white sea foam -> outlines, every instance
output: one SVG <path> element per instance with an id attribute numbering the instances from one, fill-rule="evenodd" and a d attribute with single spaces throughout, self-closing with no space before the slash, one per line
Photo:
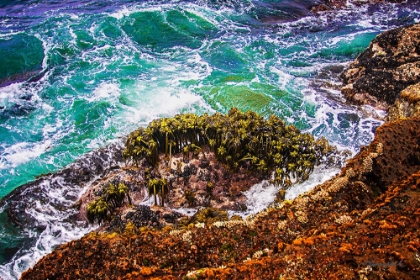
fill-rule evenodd
<path id="1" fill-rule="evenodd" d="M 100 100 L 105 100 L 114 101 L 114 103 L 119 96 L 120 96 L 121 92 L 121 90 L 118 84 L 114 83 L 106 82 L 102 82 L 99 86 L 94 89 L 91 97 L 86 98 L 88 101 L 93 102 Z"/>
<path id="2" fill-rule="evenodd" d="M 37 191 L 35 198 L 30 195 L 31 189 L 25 189 L 22 194 L 23 200 L 26 210 L 26 215 L 29 215 L 38 229 L 25 229 L 24 235 L 19 238 L 28 239 L 32 239 L 31 243 L 20 249 L 10 261 L 0 267 L 0 279 L 18 279 L 22 272 L 33 266 L 39 259 L 52 251 L 55 247 L 72 240 L 81 238 L 82 236 L 95 229 L 98 225 L 90 225 L 83 221 L 70 222 L 72 215 L 77 214 L 77 210 L 71 207 L 95 181 L 99 179 L 99 174 L 82 187 L 68 182 L 62 177 L 56 176 L 51 178 L 47 178 L 36 185 Z M 113 162 L 102 162 L 105 169 Z M 76 163 L 75 169 L 80 164 L 88 164 L 87 162 Z"/>
<path id="3" fill-rule="evenodd" d="M 51 144 L 51 140 L 47 140 L 43 142 L 37 143 L 20 142 L 11 146 L 6 148 L 0 160 L 0 169 L 3 165 L 3 167 L 13 168 L 30 160 L 39 156 L 46 151 Z"/>
<path id="4" fill-rule="evenodd" d="M 128 6 L 123 6 L 123 8 L 122 8 L 117 11 L 110 13 L 110 16 L 116 18 L 118 20 L 120 20 L 125 17 L 129 16 L 131 12 L 127 7 Z"/>
<path id="5" fill-rule="evenodd" d="M 14 83 L 7 86 L 3 87 L 0 88 L 0 106 L 4 107 L 11 101 L 15 99 L 15 96 L 19 95 L 20 92 L 22 92 L 22 83 Z"/>
<path id="6" fill-rule="evenodd" d="M 278 82 L 281 89 L 285 89 L 288 84 L 293 80 L 293 76 L 282 70 L 275 67 L 270 67 L 270 71 L 278 75 Z"/>
<path id="7" fill-rule="evenodd" d="M 188 208 L 184 207 L 182 208 L 174 209 L 174 211 L 179 213 L 183 215 L 185 215 L 191 217 L 200 210 L 198 209 L 192 208 Z"/>
<path id="8" fill-rule="evenodd" d="M 229 216 L 236 215 L 244 217 L 260 212 L 268 207 L 274 200 L 279 190 L 279 188 L 267 181 L 262 182 L 254 185 L 247 191 L 243 193 L 247 197 L 245 204 L 247 206 L 247 210 L 243 211 L 229 211 Z M 295 198 L 299 195 L 314 188 L 316 186 L 324 182 L 340 172 L 340 168 L 326 168 L 323 164 L 315 167 L 313 171 L 307 180 L 301 183 L 294 184 L 291 188 L 287 190 L 285 198 L 290 200 Z"/>
<path id="9" fill-rule="evenodd" d="M 275 186 L 267 181 L 262 182 L 254 185 L 248 190 L 243 193 L 247 197 L 246 203 L 247 209 L 243 212 L 238 212 L 236 213 L 242 216 L 246 216 L 257 213 L 268 207 L 269 204 L 273 202 L 276 194 L 278 190 Z"/>
<path id="10" fill-rule="evenodd" d="M 11 261 L 0 267 L 0 278 L 9 279 L 18 279 L 22 272 L 33 266 L 37 260 L 49 253 L 57 246 L 69 241 L 80 238 L 85 234 L 95 229 L 96 226 L 77 224 L 72 224 L 65 221 L 70 215 L 77 213 L 75 209 L 60 210 L 52 205 L 61 205 L 61 207 L 72 205 L 73 201 L 65 198 L 65 194 L 73 193 L 76 197 L 81 195 L 85 189 L 79 189 L 78 186 L 71 186 L 62 182 L 60 184 L 60 178 L 50 182 L 45 180 L 40 186 L 40 191 L 45 195 L 45 199 L 33 201 L 26 209 L 26 213 L 32 216 L 38 226 L 44 227 L 41 233 L 28 229 L 24 235 L 28 238 L 35 238 L 34 243 L 30 248 L 21 248 Z M 54 187 L 50 186 L 55 182 Z"/>
<path id="11" fill-rule="evenodd" d="M 301 183 L 296 184 L 286 191 L 285 199 L 291 200 L 303 193 L 309 191 L 318 185 L 326 181 L 334 176 L 340 172 L 340 168 L 328 168 L 324 165 L 320 165 L 315 167 L 313 172 L 310 176 L 309 179 Z"/>
<path id="12" fill-rule="evenodd" d="M 6 280 L 15 279 L 19 279 L 22 273 L 33 266 L 37 260 L 38 260 L 49 253 L 52 252 L 53 248 L 66 242 L 80 238 L 87 233 L 95 229 L 92 227 L 81 227 L 58 221 L 54 221 L 53 223 L 48 223 L 46 227 L 41 234 L 33 232 L 26 232 L 27 237 L 37 236 L 37 240 L 31 248 L 27 249 L 21 249 L 10 262 L 0 266 L 0 277 Z"/>
<path id="13" fill-rule="evenodd" d="M 183 89 L 175 86 L 164 86 L 156 87 L 152 85 L 148 85 L 139 82 L 136 88 L 131 89 L 131 91 L 136 92 L 136 102 L 138 105 L 134 107 L 126 107 L 127 111 L 124 118 L 128 122 L 140 124 L 146 124 L 155 119 L 161 117 L 169 117 L 183 111 L 190 111 L 194 112 L 198 108 L 208 111 L 213 111 L 206 103 L 201 96 L 195 94 L 186 89 Z M 155 83 L 160 83 L 160 81 L 156 81 Z M 173 81 L 173 83 L 177 83 L 177 81 Z"/>

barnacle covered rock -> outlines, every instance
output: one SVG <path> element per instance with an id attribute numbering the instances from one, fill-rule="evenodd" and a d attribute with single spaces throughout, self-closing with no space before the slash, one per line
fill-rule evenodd
<path id="1" fill-rule="evenodd" d="M 420 275 L 419 255 L 420 243 L 418 228 L 420 221 L 420 161 L 415 158 L 419 152 L 420 120 L 414 119 L 389 123 L 379 128 L 374 141 L 351 160 L 339 175 L 292 201 L 285 201 L 244 220 L 218 221 L 208 225 L 198 222 L 181 230 L 139 230 L 132 219 L 121 234 L 90 234 L 79 240 L 72 241 L 59 247 L 22 275 L 22 279 L 46 279 L 50 278 L 71 279 L 82 277 L 89 278 L 135 279 L 144 278 L 177 279 L 189 276 L 206 279 L 270 279 L 274 278 L 297 279 L 347 278 L 378 279 L 418 279 Z M 367 156 L 372 160 L 372 169 L 369 173 L 363 165 Z M 396 150 L 394 143 L 399 138 L 405 145 Z"/>
<path id="2" fill-rule="evenodd" d="M 415 90 L 418 86 L 410 87 L 420 82 L 420 24 L 416 24 L 406 27 L 402 27 L 387 31 L 379 35 L 372 41 L 367 49 L 360 55 L 356 59 L 340 76 L 343 82 L 342 92 L 350 102 L 358 104 L 367 104 L 387 109 L 391 106 L 395 107 L 389 116 L 390 120 L 402 117 L 415 116 L 418 112 L 417 105 L 415 105 L 418 94 Z M 406 90 L 404 94 L 401 93 Z"/>
<path id="3" fill-rule="evenodd" d="M 400 97 L 396 100 L 394 104 L 390 109 L 388 113 L 387 119 L 388 121 L 407 118 L 412 117 L 420 117 L 420 83 L 417 83 L 406 88 L 402 91 Z M 420 75 L 420 72 L 417 74 Z"/>

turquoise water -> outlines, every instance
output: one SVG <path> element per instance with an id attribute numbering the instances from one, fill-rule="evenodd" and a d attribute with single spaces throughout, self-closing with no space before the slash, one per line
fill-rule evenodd
<path id="1" fill-rule="evenodd" d="M 43 174 L 59 170 L 87 152 L 113 142 L 141 125 L 146 126 L 152 119 L 184 112 L 204 113 L 221 112 L 226 113 L 232 106 L 244 110 L 253 110 L 266 116 L 275 114 L 301 129 L 312 133 L 317 137 L 324 136 L 339 147 L 357 151 L 359 147 L 372 141 L 374 129 L 382 123 L 371 117 L 362 110 L 345 104 L 339 92 L 319 86 L 324 82 L 337 83 L 338 70 L 358 55 L 378 33 L 390 28 L 419 21 L 418 1 L 409 1 L 402 6 L 384 5 L 371 8 L 356 7 L 331 15 L 309 16 L 309 1 L 167 1 L 85 1 L 28 1 L 16 4 L 12 1 L 1 1 L 0 9 L 0 198 L 19 186 Z M 51 247 L 24 259 L 25 252 L 16 250 L 43 233 L 26 232 L 9 224 L 3 210 L 0 214 L 0 243 L 7 249 L 0 249 L 0 277 L 13 279 L 48 251 Z M 79 236 L 69 234 L 62 242 Z"/>

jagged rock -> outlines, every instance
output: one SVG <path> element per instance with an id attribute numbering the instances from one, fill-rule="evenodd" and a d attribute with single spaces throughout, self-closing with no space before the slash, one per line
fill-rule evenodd
<path id="1" fill-rule="evenodd" d="M 390 121 L 394 120 L 407 118 L 412 117 L 420 117 L 420 83 L 417 83 L 406 88 L 402 91 L 400 97 L 395 101 L 394 105 L 390 108 L 387 116 L 387 120 Z"/>
<path id="2" fill-rule="evenodd" d="M 420 24 L 415 24 L 407 27 L 402 27 L 387 31 L 377 36 L 370 44 L 366 51 L 359 55 L 353 63 L 340 76 L 343 82 L 342 92 L 349 101 L 358 105 L 367 104 L 384 109 L 388 109 L 400 96 L 401 91 L 412 85 L 420 82 Z"/>
<path id="3" fill-rule="evenodd" d="M 345 0 L 324 0 L 322 1 L 312 7 L 311 8 L 311 12 L 316 13 L 317 13 L 334 10 L 341 9 L 347 6 L 347 1 Z"/>
<path id="4" fill-rule="evenodd" d="M 383 125 L 376 130 L 374 141 L 368 147 L 362 148 L 360 153 L 363 158 L 362 162 L 354 159 L 350 160 L 343 172 L 354 172 L 358 173 L 358 180 L 361 180 L 370 186 L 376 191 L 385 191 L 388 186 L 395 182 L 399 182 L 413 173 L 420 170 L 420 119 L 415 118 L 402 121 L 389 122 Z"/>
<path id="5" fill-rule="evenodd" d="M 246 220 L 234 219 L 205 225 L 200 223 L 183 230 L 146 231 L 139 234 L 93 234 L 61 246 L 38 262 L 34 267 L 23 274 L 21 279 L 32 279 L 92 277 L 102 278 L 106 275 L 114 279 L 141 279 L 147 277 L 158 277 L 162 279 L 193 277 L 207 279 L 270 279 L 282 276 L 288 279 L 319 279 L 323 278 L 364 279 L 420 279 L 420 237 L 417 230 L 420 219 L 420 194 L 419 151 L 420 119 L 393 121 L 379 128 L 374 141 L 351 160 L 339 175 L 291 201 L 285 201 Z M 408 151 L 413 151 L 415 159 L 406 158 Z M 404 151 L 394 145 L 401 145 L 404 140 Z"/>
<path id="6" fill-rule="evenodd" d="M 324 12 L 333 11 L 334 11 L 347 8 L 350 5 L 358 6 L 367 5 L 372 5 L 380 3 L 402 3 L 405 1 L 403 0 L 386 0 L 388 1 L 380 0 L 320 0 L 322 1 L 317 1 L 315 5 L 311 7 L 311 12 L 317 14 Z"/>

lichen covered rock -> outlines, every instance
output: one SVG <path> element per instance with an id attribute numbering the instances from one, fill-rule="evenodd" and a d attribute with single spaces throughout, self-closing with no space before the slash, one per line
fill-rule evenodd
<path id="1" fill-rule="evenodd" d="M 184 229 L 147 230 L 137 233 L 129 227 L 124 234 L 100 234 L 94 233 L 61 246 L 22 275 L 22 279 L 40 279 L 55 278 L 66 279 L 83 278 L 140 279 L 147 278 L 178 279 L 186 277 L 202 279 L 269 279 L 282 277 L 286 279 L 319 279 L 323 278 L 364 279 L 418 279 L 420 275 L 420 236 L 418 232 L 420 221 L 420 179 L 418 155 L 419 151 L 420 119 L 395 121 L 379 128 L 375 140 L 351 160 L 339 175 L 291 201 L 285 201 L 244 220 L 236 219 L 215 222 L 207 224 L 199 222 Z M 395 139 L 404 139 L 404 150 L 395 147 Z M 411 150 L 414 158 L 406 159 L 407 152 Z"/>
<path id="2" fill-rule="evenodd" d="M 342 92 L 349 101 L 356 104 L 367 104 L 386 109 L 396 101 L 400 96 L 401 91 L 412 85 L 416 84 L 420 82 L 420 24 L 416 24 L 406 27 L 402 27 L 387 31 L 379 35 L 372 41 L 367 49 L 357 57 L 355 61 L 340 76 L 343 82 Z"/>
<path id="3" fill-rule="evenodd" d="M 407 118 L 412 117 L 420 117 L 420 83 L 417 83 L 406 88 L 402 91 L 399 98 L 395 101 L 394 105 L 390 108 L 387 116 L 387 120 L 390 121 L 394 120 Z"/>

